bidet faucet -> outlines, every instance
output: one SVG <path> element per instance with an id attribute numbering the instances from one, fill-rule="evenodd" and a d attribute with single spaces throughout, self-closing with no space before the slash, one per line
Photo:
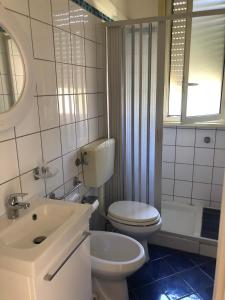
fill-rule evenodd
<path id="1" fill-rule="evenodd" d="M 24 208 L 22 209 L 27 209 L 30 205 L 30 203 L 26 202 L 19 202 L 18 199 L 19 197 L 23 197 L 27 195 L 27 193 L 13 193 L 15 194 L 10 194 L 10 195 L 6 203 L 6 207 L 8 219 L 15 219 L 19 217 L 19 209 Z"/>

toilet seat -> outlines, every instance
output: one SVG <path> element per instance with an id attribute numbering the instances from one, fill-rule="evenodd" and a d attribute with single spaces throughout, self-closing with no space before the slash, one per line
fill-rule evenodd
<path id="1" fill-rule="evenodd" d="M 108 210 L 108 217 L 116 222 L 118 222 L 126 225 L 137 226 L 152 226 L 156 224 L 160 221 L 160 215 L 157 209 L 150 205 L 144 203 L 131 201 L 119 201 L 112 204 L 111 204 Z"/>

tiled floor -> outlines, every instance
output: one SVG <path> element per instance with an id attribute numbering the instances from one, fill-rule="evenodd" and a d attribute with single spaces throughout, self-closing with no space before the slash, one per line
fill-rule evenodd
<path id="1" fill-rule="evenodd" d="M 150 248 L 150 261 L 134 274 L 128 278 L 128 285 L 130 297 L 130 300 L 175 300 L 179 299 L 186 300 L 212 300 L 215 266 L 215 259 L 198 255 L 175 250 L 159 246 L 151 245 Z"/>

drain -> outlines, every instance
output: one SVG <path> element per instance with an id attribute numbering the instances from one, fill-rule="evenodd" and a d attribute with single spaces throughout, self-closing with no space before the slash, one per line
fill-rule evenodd
<path id="1" fill-rule="evenodd" d="M 33 242 L 35 244 L 39 244 L 43 242 L 47 237 L 45 236 L 39 236 L 35 238 L 34 237 Z"/>

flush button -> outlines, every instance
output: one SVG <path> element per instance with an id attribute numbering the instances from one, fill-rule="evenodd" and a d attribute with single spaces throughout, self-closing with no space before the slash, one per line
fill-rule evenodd
<path id="1" fill-rule="evenodd" d="M 207 144 L 211 142 L 211 141 L 210 137 L 204 137 L 204 143 L 208 143 Z"/>

